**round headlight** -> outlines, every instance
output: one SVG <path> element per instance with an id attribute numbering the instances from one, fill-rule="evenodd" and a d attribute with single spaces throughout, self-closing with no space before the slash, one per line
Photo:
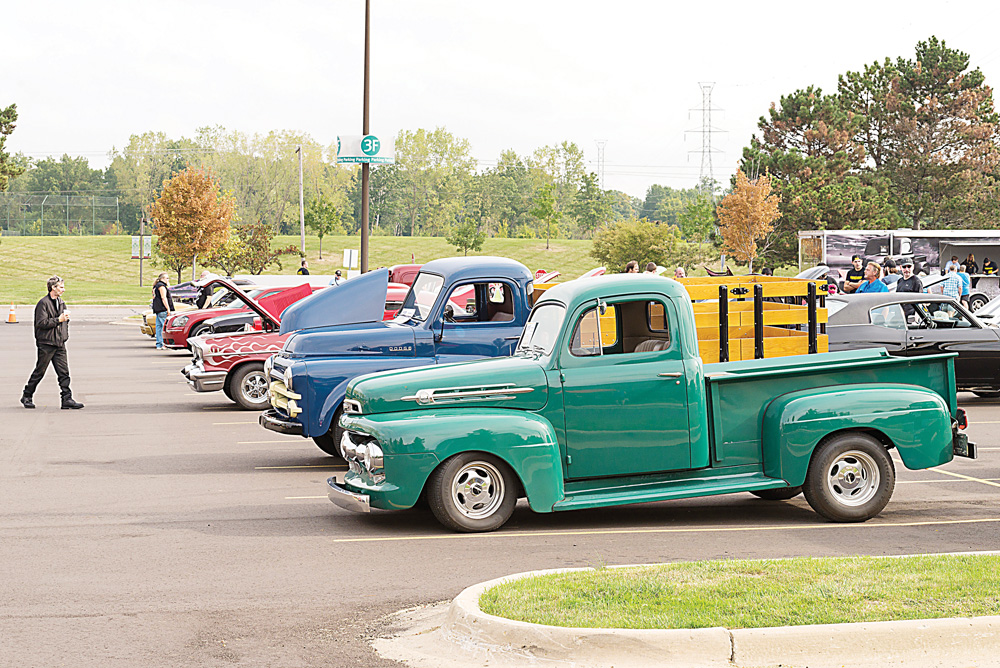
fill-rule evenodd
<path id="1" fill-rule="evenodd" d="M 292 389 L 292 375 L 290 367 L 287 367 L 284 372 L 283 377 L 286 388 L 290 390 Z"/>
<path id="2" fill-rule="evenodd" d="M 173 326 L 178 327 L 183 327 L 189 321 L 190 317 L 185 315 L 178 318 L 173 322 Z"/>

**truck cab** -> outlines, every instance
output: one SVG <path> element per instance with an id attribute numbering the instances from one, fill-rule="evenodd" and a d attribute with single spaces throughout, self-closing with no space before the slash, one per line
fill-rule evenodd
<path id="1" fill-rule="evenodd" d="M 498 257 L 466 257 L 434 260 L 422 266 L 394 319 L 382 322 L 383 300 L 358 296 L 355 306 L 359 314 L 348 324 L 310 329 L 304 322 L 318 314 L 310 314 L 306 303 L 298 313 L 293 306 L 282 320 L 281 331 L 297 331 L 285 341 L 283 348 L 267 362 L 271 409 L 261 414 L 259 424 L 272 431 L 311 438 L 328 454 L 339 455 L 339 418 L 347 383 L 358 375 L 380 371 L 512 355 L 531 308 L 532 275 L 522 263 Z M 382 269 L 351 280 L 358 291 L 357 281 L 371 286 L 371 292 L 384 295 L 389 273 Z"/>

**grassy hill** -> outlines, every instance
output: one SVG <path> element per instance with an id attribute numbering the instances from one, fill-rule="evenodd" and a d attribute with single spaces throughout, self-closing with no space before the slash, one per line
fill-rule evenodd
<path id="1" fill-rule="evenodd" d="M 131 259 L 131 241 L 129 236 L 96 236 L 64 237 L 3 237 L 0 246 L 0 304 L 34 304 L 44 293 L 46 279 L 55 273 L 65 280 L 67 289 L 65 299 L 71 304 L 145 304 L 149 302 L 152 282 L 160 269 L 151 261 L 143 262 L 143 287 L 139 287 L 139 261 Z M 480 255 L 498 255 L 518 260 L 534 271 L 541 268 L 561 272 L 565 278 L 574 278 L 598 265 L 589 255 L 592 243 L 587 240 L 553 240 L 548 250 L 544 240 L 524 239 L 488 239 Z M 411 262 L 411 254 L 418 263 L 456 255 L 455 249 L 440 237 L 396 237 L 376 236 L 370 238 L 370 268 Z M 341 267 L 343 248 L 360 249 L 360 236 L 326 237 L 323 242 L 324 258 L 319 261 L 319 239 L 313 236 L 306 236 L 306 256 L 313 274 L 328 274 Z M 281 271 L 273 266 L 268 274 L 293 274 L 299 263 L 298 256 L 286 256 Z M 275 245 L 299 245 L 299 236 L 284 236 L 276 239 Z M 182 278 L 190 278 L 190 268 Z"/>

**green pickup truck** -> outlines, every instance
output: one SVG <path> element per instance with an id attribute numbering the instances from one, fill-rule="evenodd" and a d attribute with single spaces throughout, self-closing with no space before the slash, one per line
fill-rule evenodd
<path id="1" fill-rule="evenodd" d="M 703 364 L 699 356 L 691 299 L 681 284 L 666 278 L 624 275 L 572 281 L 547 290 L 534 306 L 513 357 L 359 376 L 346 389 L 340 449 L 349 466 L 343 483 L 328 479 L 329 498 L 337 505 L 355 511 L 408 508 L 424 501 L 443 525 L 457 531 L 491 531 L 505 524 L 521 496 L 536 513 L 742 492 L 773 500 L 792 498 L 801 492 L 820 515 L 837 522 L 859 522 L 875 516 L 885 507 L 895 486 L 895 468 L 888 451 L 895 448 L 907 469 L 924 469 L 949 462 L 956 455 L 974 458 L 977 450 L 959 430 L 966 426 L 965 412 L 957 407 L 952 354 L 899 358 L 879 349 Z"/>

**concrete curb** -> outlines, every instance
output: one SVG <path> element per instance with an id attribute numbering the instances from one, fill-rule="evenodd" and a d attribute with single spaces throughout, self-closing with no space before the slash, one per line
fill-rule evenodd
<path id="1" fill-rule="evenodd" d="M 759 666 L 774 665 L 840 666 L 939 665 L 1000 666 L 1000 616 L 957 619 L 953 618 L 729 630 L 724 628 L 673 630 L 649 630 L 570 628 L 525 623 L 489 615 L 479 608 L 479 597 L 489 589 L 503 583 L 544 574 L 594 570 L 589 567 L 525 572 L 470 586 L 453 599 L 441 628 L 444 637 L 463 645 L 475 644 L 497 653 L 527 654 L 539 661 L 584 666 L 639 665 L 669 667 Z"/>

